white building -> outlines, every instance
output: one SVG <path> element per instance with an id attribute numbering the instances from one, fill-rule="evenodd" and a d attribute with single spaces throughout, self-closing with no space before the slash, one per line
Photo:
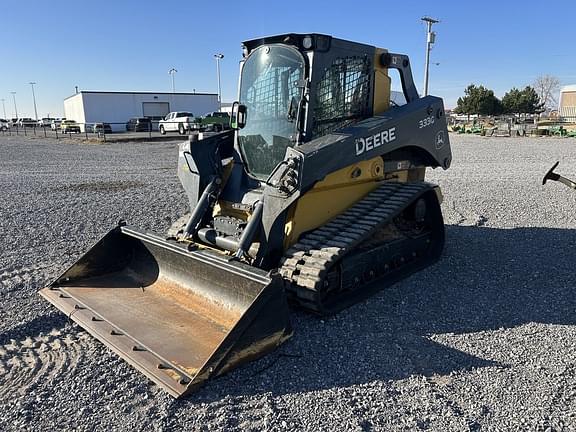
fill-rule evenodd
<path id="1" fill-rule="evenodd" d="M 101 122 L 110 123 L 113 130 L 118 131 L 125 130 L 125 124 L 131 117 L 147 117 L 158 120 L 173 111 L 187 111 L 199 116 L 203 115 L 209 112 L 218 111 L 218 96 L 214 93 L 169 93 L 82 91 L 64 100 L 64 112 L 67 119 L 74 120 L 80 124 L 83 132 L 85 123 Z"/>
<path id="2" fill-rule="evenodd" d="M 569 85 L 563 87 L 560 92 L 559 111 L 559 116 L 570 119 L 573 121 L 576 120 L 576 85 Z"/>
<path id="3" fill-rule="evenodd" d="M 404 93 L 401 91 L 396 91 L 392 90 L 390 93 L 390 100 L 393 106 L 394 105 L 405 105 L 407 102 Z"/>
<path id="4" fill-rule="evenodd" d="M 232 103 L 222 102 L 220 108 L 219 112 L 225 112 L 229 114 L 230 115 L 232 111 Z"/>

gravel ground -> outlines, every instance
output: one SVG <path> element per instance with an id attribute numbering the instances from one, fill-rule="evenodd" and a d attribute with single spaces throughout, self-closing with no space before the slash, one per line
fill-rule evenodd
<path id="1" fill-rule="evenodd" d="M 187 203 L 176 176 L 177 146 L 173 143 L 145 143 L 90 145 L 0 136 L 0 296 L 0 429 L 5 430 L 276 430 L 473 430 L 576 430 L 576 303 L 573 252 L 576 241 L 575 193 L 556 183 L 541 186 L 541 177 L 556 160 L 562 161 L 557 171 L 576 178 L 576 139 L 517 139 L 452 136 L 454 160 L 452 169 L 430 171 L 429 178 L 442 186 L 445 198 L 443 205 L 447 227 L 447 246 L 441 262 L 326 321 L 294 310 L 295 336 L 273 354 L 209 383 L 199 392 L 179 402 L 172 399 L 36 295 L 121 218 L 150 231 L 163 232 L 186 208 Z"/>

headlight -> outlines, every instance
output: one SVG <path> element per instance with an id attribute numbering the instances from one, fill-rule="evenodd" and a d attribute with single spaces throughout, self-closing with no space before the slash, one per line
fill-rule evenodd
<path id="1" fill-rule="evenodd" d="M 303 48 L 308 50 L 313 48 L 313 40 L 312 36 L 305 36 L 302 40 L 302 44 Z"/>

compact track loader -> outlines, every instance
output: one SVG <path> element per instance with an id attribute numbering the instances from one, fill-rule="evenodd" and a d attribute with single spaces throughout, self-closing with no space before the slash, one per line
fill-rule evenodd
<path id="1" fill-rule="evenodd" d="M 445 241 L 438 186 L 424 182 L 425 167 L 450 167 L 451 153 L 442 99 L 430 96 L 420 97 L 414 85 L 408 56 L 319 34 L 286 34 L 244 42 L 238 101 L 232 107 L 232 129 L 200 140 L 194 135 L 180 146 L 178 174 L 190 203 L 191 214 L 167 236 L 146 233 L 120 223 L 51 285 L 40 291 L 44 297 L 175 397 L 184 395 L 210 379 L 274 349 L 291 336 L 288 304 L 320 314 L 332 314 L 431 264 L 440 256 Z M 391 104 L 390 69 L 398 70 L 406 104 Z"/>

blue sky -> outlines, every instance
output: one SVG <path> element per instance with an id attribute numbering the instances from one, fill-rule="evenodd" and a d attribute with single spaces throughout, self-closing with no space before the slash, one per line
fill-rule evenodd
<path id="1" fill-rule="evenodd" d="M 27 0 L 25 11 L 20 3 L 4 4 L 0 13 L 0 99 L 6 99 L 6 115 L 12 118 L 14 109 L 10 92 L 15 91 L 20 116 L 34 117 L 30 81 L 35 81 L 39 116 L 63 114 L 63 98 L 73 94 L 76 84 L 82 90 L 143 91 L 170 91 L 169 69 L 174 66 L 178 71 L 175 78 L 177 91 L 216 92 L 217 86 L 214 52 L 225 54 L 221 64 L 223 101 L 236 99 L 238 66 L 241 56 L 240 41 L 264 35 L 291 32 L 317 32 L 374 45 L 410 55 L 417 86 L 422 87 L 425 46 L 425 26 L 419 19 L 427 14 L 442 20 L 435 27 L 437 38 L 432 54 L 431 74 L 430 93 L 443 97 L 448 107 L 453 107 L 466 86 L 471 83 L 482 84 L 494 90 L 499 97 L 512 87 L 528 86 L 539 74 L 556 75 L 563 84 L 576 84 L 576 2 L 563 0 L 552 3 L 488 1 L 479 2 L 383 1 L 243 1 L 237 2 L 175 1 L 171 2 L 102 0 L 98 2 Z"/>

